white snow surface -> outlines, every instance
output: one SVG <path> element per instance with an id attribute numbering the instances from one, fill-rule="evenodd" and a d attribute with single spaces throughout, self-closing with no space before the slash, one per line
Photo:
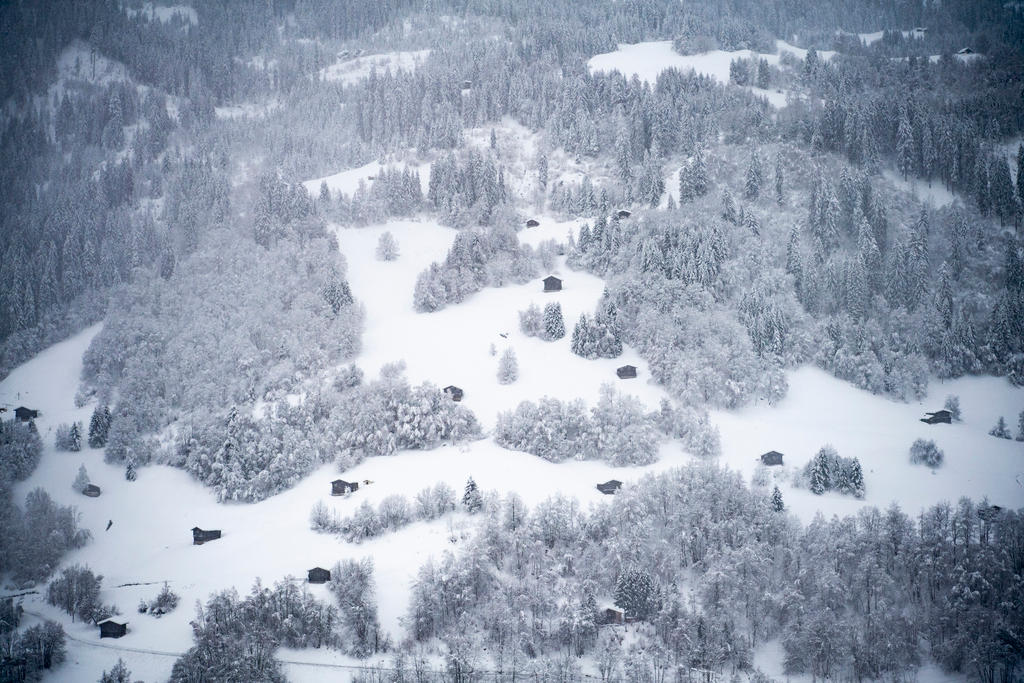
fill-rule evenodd
<path id="1" fill-rule="evenodd" d="M 58 87 L 62 86 L 64 81 L 83 81 L 103 86 L 118 82 L 123 82 L 129 80 L 127 69 L 123 63 L 105 57 L 84 41 L 77 39 L 62 51 L 57 60 L 58 79 Z"/>
<path id="2" fill-rule="evenodd" d="M 351 85 L 370 75 L 373 68 L 379 73 L 389 70 L 393 73 L 399 70 L 412 71 L 430 54 L 431 50 L 425 50 L 390 52 L 363 56 L 352 58 L 344 58 L 320 70 L 320 76 L 322 80 L 340 82 L 344 85 Z"/>
<path id="3" fill-rule="evenodd" d="M 926 203 L 935 208 L 944 207 L 959 201 L 958 196 L 944 186 L 940 179 L 935 179 L 929 184 L 926 180 L 912 176 L 905 179 L 899 173 L 892 169 L 883 169 L 883 176 L 900 190 L 907 192 L 913 195 L 919 200 Z"/>
<path id="4" fill-rule="evenodd" d="M 213 494 L 182 471 L 164 466 L 143 467 L 136 482 L 125 481 L 122 466 L 106 465 L 99 450 L 57 454 L 53 448 L 54 429 L 60 422 L 89 419 L 93 405 L 77 408 L 72 404 L 81 370 L 81 356 L 99 325 L 40 353 L 0 382 L 0 401 L 41 409 L 37 425 L 47 447 L 37 471 L 13 492 L 19 504 L 30 489 L 43 485 L 59 503 L 76 505 L 95 540 L 64 559 L 64 564 L 85 563 L 104 576 L 103 602 L 115 604 L 130 623 L 127 637 L 100 645 L 96 629 L 67 618 L 35 595 L 25 598 L 26 610 L 60 620 L 69 634 L 69 662 L 48 674 L 48 681 L 95 680 L 122 655 L 137 678 L 156 680 L 168 677 L 175 655 L 190 647 L 194 604 L 230 586 L 245 594 L 257 576 L 266 584 L 350 557 L 374 557 L 381 625 L 399 641 L 413 577 L 426 558 L 460 548 L 473 527 L 460 513 L 356 545 L 309 530 L 308 514 L 317 499 L 345 516 L 364 500 L 374 502 L 394 492 L 410 495 L 441 480 L 459 491 L 470 474 L 485 491 L 517 491 L 530 506 L 558 492 L 578 499 L 584 508 L 606 500 L 593 485 L 613 477 L 630 484 L 645 474 L 694 461 L 675 441 L 662 445 L 659 461 L 649 467 L 615 468 L 598 461 L 551 463 L 531 455 L 501 449 L 489 438 L 457 446 L 371 458 L 340 476 L 372 483 L 347 497 L 329 497 L 330 481 L 338 474 L 333 464 L 320 467 L 292 489 L 255 505 L 218 504 Z M 780 403 L 711 413 L 722 434 L 723 454 L 719 462 L 751 479 L 758 470 L 757 455 L 772 449 L 785 453 L 785 466 L 770 469 L 768 486 L 778 483 L 788 508 L 806 523 L 820 511 L 826 515 L 852 513 L 864 505 L 886 506 L 895 500 L 911 515 L 936 502 L 966 496 L 1013 508 L 1024 506 L 1024 444 L 987 435 L 1000 414 L 1012 424 L 1024 405 L 1024 391 L 1001 379 L 980 376 L 933 384 L 925 401 L 908 405 L 864 392 L 809 366 L 789 373 L 790 392 Z M 486 290 L 439 312 L 421 315 L 412 309 L 412 289 L 417 274 L 433 260 L 442 260 L 456 232 L 425 219 L 392 222 L 368 228 L 338 229 L 339 245 L 348 259 L 350 286 L 367 311 L 364 351 L 354 360 L 371 378 L 385 362 L 405 360 L 408 379 L 465 388 L 464 404 L 490 429 L 498 412 L 546 395 L 595 401 L 599 386 L 608 380 L 654 409 L 666 392 L 649 382 L 648 366 L 629 347 L 615 360 L 585 360 L 570 354 L 568 338 L 552 343 L 524 337 L 518 330 L 518 312 L 532 302 L 560 301 L 569 330 L 581 311 L 592 311 L 602 292 L 604 281 L 559 264 L 554 272 L 565 281 L 561 293 L 543 294 L 540 281 Z M 791 474 L 827 442 L 863 463 L 867 494 L 865 501 L 835 494 L 817 496 L 791 486 Z M 280 652 L 293 680 L 344 680 L 353 661 L 331 651 Z M 154 597 L 164 580 L 182 597 L 177 611 L 158 619 L 134 611 L 140 599 Z M 938 471 L 909 464 L 908 449 L 915 438 L 933 438 L 947 459 Z M 965 419 L 959 424 L 930 426 L 918 421 L 926 410 L 938 410 L 947 394 L 959 395 Z M 510 345 L 519 357 L 520 379 L 509 386 L 497 384 L 497 358 L 488 351 L 493 342 L 498 353 Z M 541 226 L 518 233 L 525 242 L 560 239 L 579 222 L 560 222 L 540 214 Z M 401 249 L 397 262 L 378 262 L 373 255 L 380 233 L 391 230 Z M 86 498 L 70 489 L 80 463 L 104 492 L 98 499 Z M 201 546 L 191 545 L 191 526 L 223 529 L 223 539 Z M 617 381 L 613 368 L 626 362 L 639 366 L 637 380 Z M 326 587 L 312 586 L 312 592 L 328 600 Z M 143 581 L 152 585 L 117 587 Z"/>
<path id="5" fill-rule="evenodd" d="M 332 194 L 344 193 L 350 196 L 355 193 L 361 181 L 366 183 L 367 189 L 383 168 L 404 168 L 410 166 L 420 174 L 421 188 L 425 194 L 429 185 L 430 173 L 430 163 L 424 163 L 416 165 L 399 162 L 395 163 L 374 161 L 357 168 L 348 169 L 329 175 L 304 181 L 303 185 L 311 195 L 315 197 L 319 195 L 321 184 L 325 181 Z"/>
<path id="6" fill-rule="evenodd" d="M 653 86 L 658 76 L 664 69 L 675 68 L 684 71 L 692 69 L 697 73 L 708 76 L 722 83 L 728 83 L 730 63 L 735 59 L 765 59 L 769 64 L 778 65 L 781 52 L 789 52 L 801 59 L 805 59 L 807 51 L 782 40 L 776 40 L 776 54 L 763 54 L 747 50 L 727 51 L 717 50 L 691 55 L 681 55 L 673 50 L 671 41 L 656 41 L 631 44 L 619 44 L 617 51 L 592 56 L 588 61 L 590 72 L 607 72 L 618 71 L 628 77 L 634 75 Z M 829 60 L 835 55 L 835 51 L 819 51 L 818 56 L 825 61 Z"/>

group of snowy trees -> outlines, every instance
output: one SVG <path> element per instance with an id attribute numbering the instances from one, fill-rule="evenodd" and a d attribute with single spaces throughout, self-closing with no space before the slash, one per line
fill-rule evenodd
<path id="1" fill-rule="evenodd" d="M 5 659 L 9 657 L 15 660 L 25 660 L 27 680 L 37 680 L 43 676 L 44 672 L 60 664 L 66 657 L 66 640 L 63 628 L 59 622 L 48 620 L 26 629 L 18 630 L 24 611 L 20 604 L 16 606 L 13 598 L 0 599 L 0 652 Z"/>
<path id="2" fill-rule="evenodd" d="M 941 504 L 911 518 L 894 505 L 884 511 L 868 507 L 851 516 L 799 525 L 764 493 L 748 489 L 737 474 L 711 467 L 690 467 L 648 477 L 620 492 L 612 501 L 585 514 L 575 502 L 558 496 L 526 511 L 515 497 L 488 502 L 477 536 L 456 556 L 450 553 L 421 567 L 414 586 L 410 614 L 410 632 L 420 644 L 437 637 L 446 644 L 449 659 L 482 671 L 501 670 L 507 681 L 516 673 L 544 671 L 558 660 L 588 654 L 614 677 L 632 671 L 686 672 L 693 668 L 724 674 L 734 668 L 751 670 L 753 649 L 767 640 L 781 639 L 786 674 L 875 678 L 911 676 L 924 660 L 923 637 L 931 657 L 946 670 L 1009 677 L 1021 660 L 1020 652 L 1002 645 L 1001 634 L 1021 627 L 1021 615 L 1005 597 L 1022 590 L 1011 568 L 1022 554 L 1004 545 L 1024 524 L 1019 513 L 961 500 L 957 505 Z M 615 645 L 596 605 L 607 599 L 638 620 L 634 644 Z M 680 589 L 678 576 L 690 572 L 692 593 Z M 413 654 L 407 649 L 395 657 L 396 665 Z M 581 680 L 570 672 L 559 680 Z"/>
<path id="3" fill-rule="evenodd" d="M 272 588 L 265 587 L 257 580 L 249 594 L 241 599 L 233 588 L 212 595 L 204 606 L 198 606 L 196 618 L 191 622 L 195 644 L 175 662 L 170 679 L 175 683 L 184 683 L 200 679 L 231 680 L 283 680 L 280 664 L 273 656 L 278 647 L 304 648 L 341 645 L 338 629 L 340 618 L 338 609 L 315 598 L 292 578 L 287 577 Z"/>
<path id="4" fill-rule="evenodd" d="M 419 492 L 412 501 L 400 494 L 392 494 L 381 500 L 376 509 L 365 500 L 348 518 L 340 518 L 321 501 L 314 505 L 310 515 L 311 528 L 318 531 L 336 533 L 355 543 L 397 530 L 415 521 L 430 521 L 444 516 L 457 508 L 456 492 L 445 483 L 440 482 L 431 487 L 426 487 Z"/>
<path id="5" fill-rule="evenodd" d="M 51 581 L 47 588 L 46 599 L 50 604 L 60 608 L 72 617 L 73 622 L 75 618 L 95 624 L 116 614 L 116 607 L 101 605 L 99 597 L 103 576 L 94 574 L 88 567 L 76 565 L 64 568 L 59 576 Z"/>
<path id="6" fill-rule="evenodd" d="M 462 302 L 470 295 L 488 286 L 502 286 L 508 283 L 524 283 L 536 276 L 541 266 L 553 263 L 555 248 L 554 244 L 544 244 L 535 249 L 528 245 L 520 245 L 514 231 L 505 223 L 484 229 L 468 229 L 459 232 L 443 263 L 433 263 L 417 277 L 412 300 L 417 311 L 428 312 L 439 310 L 450 304 Z"/>
<path id="7" fill-rule="evenodd" d="M 596 458 L 606 460 L 615 465 L 647 464 L 657 459 L 658 445 L 664 438 L 655 415 L 646 415 L 640 402 L 633 397 L 619 394 L 609 384 L 602 386 L 600 398 L 588 415 L 582 399 L 565 403 L 555 398 L 543 397 L 536 403 L 524 401 L 513 411 L 499 414 L 494 436 L 496 443 L 507 448 L 528 452 L 556 463 L 569 458 Z"/>
<path id="8" fill-rule="evenodd" d="M 798 484 L 806 486 L 812 493 L 820 495 L 827 491 L 833 490 L 859 498 L 863 498 L 865 494 L 865 486 L 863 472 L 860 462 L 856 457 L 851 458 L 840 456 L 832 445 L 824 445 L 805 466 L 796 479 Z"/>
<path id="9" fill-rule="evenodd" d="M 34 471 L 42 455 L 43 444 L 34 422 L 24 423 L 13 419 L 8 421 L 0 420 L 0 481 L 13 482 L 24 480 Z"/>
<path id="10" fill-rule="evenodd" d="M 165 582 L 160 592 L 157 597 L 147 602 L 141 599 L 138 608 L 138 613 L 145 613 L 158 618 L 172 611 L 177 607 L 180 597 L 170 589 L 169 585 Z"/>
<path id="11" fill-rule="evenodd" d="M 582 313 L 574 328 L 571 339 L 571 352 L 585 358 L 617 358 L 622 352 L 621 329 L 616 306 L 606 290 L 592 319 Z"/>
<path id="12" fill-rule="evenodd" d="M 549 302 L 544 306 L 543 311 L 533 302 L 524 310 L 519 312 L 520 329 L 525 335 L 540 338 L 546 341 L 553 341 L 563 338 L 566 334 L 565 324 L 560 302 Z"/>

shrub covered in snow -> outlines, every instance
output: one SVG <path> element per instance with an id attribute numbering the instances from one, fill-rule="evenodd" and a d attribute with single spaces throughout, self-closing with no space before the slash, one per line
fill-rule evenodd
<path id="1" fill-rule="evenodd" d="M 923 464 L 934 469 L 942 465 L 944 458 L 943 452 L 936 446 L 935 442 L 931 440 L 917 439 L 912 445 L 910 449 L 910 459 L 913 464 Z"/>

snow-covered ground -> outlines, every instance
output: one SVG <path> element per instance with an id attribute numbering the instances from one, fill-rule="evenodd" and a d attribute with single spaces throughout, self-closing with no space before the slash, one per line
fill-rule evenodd
<path id="1" fill-rule="evenodd" d="M 941 180 L 935 179 L 930 184 L 923 179 L 915 177 L 904 178 L 899 173 L 892 169 L 884 169 L 882 175 L 898 189 L 913 195 L 919 200 L 926 203 L 935 208 L 945 207 L 959 200 L 958 196 L 944 186 Z"/>
<path id="2" fill-rule="evenodd" d="M 592 72 L 607 72 L 618 71 L 629 78 L 634 74 L 641 80 L 653 85 L 661 72 L 672 67 L 684 71 L 692 69 L 697 73 L 705 75 L 723 83 L 729 82 L 731 60 L 764 58 L 771 64 L 778 64 L 779 54 L 762 54 L 747 50 L 727 51 L 717 50 L 691 55 L 681 55 L 673 50 L 671 41 L 654 41 L 631 44 L 619 44 L 617 51 L 595 55 L 588 60 L 588 66 Z M 779 51 L 790 51 L 802 58 L 807 52 L 780 40 L 776 42 Z M 833 53 L 819 53 L 825 59 L 829 59 Z"/>
<path id="3" fill-rule="evenodd" d="M 420 173 L 421 188 L 425 194 L 429 185 L 430 173 L 430 164 L 411 165 L 403 162 L 395 163 L 382 163 L 374 161 L 360 167 L 344 170 L 330 175 L 308 180 L 301 183 L 314 198 L 319 195 L 321 184 L 325 181 L 333 196 L 343 192 L 349 196 L 354 195 L 361 181 L 366 184 L 367 189 L 382 169 L 395 167 L 402 168 L 409 166 Z"/>
<path id="4" fill-rule="evenodd" d="M 673 50 L 671 41 L 656 41 L 631 44 L 620 44 L 616 51 L 592 56 L 588 62 L 588 66 L 592 73 L 618 71 L 629 78 L 634 75 L 653 86 L 661 72 L 672 67 L 684 71 L 691 70 L 714 79 L 726 85 L 730 78 L 730 64 L 735 59 L 765 59 L 769 64 L 778 65 L 781 53 L 788 52 L 800 59 L 804 59 L 808 51 L 781 40 L 777 40 L 775 54 L 763 54 L 748 50 L 727 51 L 717 50 L 691 55 L 681 55 Z M 773 107 L 779 108 L 786 105 L 786 92 L 749 87 L 747 89 L 757 95 L 766 98 Z M 829 61 L 836 53 L 832 51 L 820 51 L 819 58 Z"/>
<path id="5" fill-rule="evenodd" d="M 0 383 L 0 401 L 42 409 L 37 424 L 47 447 L 37 471 L 14 490 L 17 501 L 35 486 L 44 486 L 59 503 L 77 505 L 95 540 L 64 560 L 85 563 L 104 576 L 103 602 L 116 604 L 129 621 L 129 634 L 115 643 L 99 642 L 95 627 L 72 623 L 33 595 L 25 599 L 26 610 L 60 619 L 69 633 L 69 662 L 47 676 L 50 681 L 95 680 L 122 655 L 137 677 L 152 681 L 168 676 L 175 654 L 190 647 L 195 602 L 229 586 L 246 593 L 257 576 L 266 584 L 348 557 L 374 557 L 381 624 L 398 640 L 415 572 L 428 557 L 459 548 L 472 526 L 459 514 L 355 545 L 309 530 L 308 511 L 318 499 L 345 516 L 363 501 L 375 502 L 394 492 L 410 495 L 441 480 L 459 491 L 470 475 L 486 490 L 517 491 L 530 506 L 557 492 L 577 498 L 583 507 L 603 501 L 594 484 L 613 477 L 627 482 L 693 460 L 675 442 L 663 445 L 659 461 L 649 467 L 617 469 L 596 461 L 550 463 L 532 455 L 504 450 L 487 438 L 472 443 L 367 460 L 344 475 L 348 479 L 373 481 L 349 497 L 331 498 L 329 482 L 338 474 L 332 464 L 319 468 L 292 489 L 255 505 L 224 505 L 182 471 L 163 466 L 143 467 L 136 482 L 125 481 L 122 467 L 105 465 L 99 450 L 59 454 L 52 449 L 54 429 L 61 421 L 88 420 L 92 407 L 75 408 L 73 401 L 84 351 L 99 325 L 39 354 Z M 788 508 L 806 522 L 818 512 L 847 514 L 864 505 L 886 506 L 894 500 L 912 514 L 935 502 L 965 495 L 1010 507 L 1024 506 L 1024 444 L 986 435 L 1001 414 L 1011 423 L 1024 407 L 1024 391 L 996 378 L 968 378 L 932 385 L 927 401 L 906 405 L 866 393 L 811 367 L 789 373 L 790 394 L 780 403 L 711 414 L 723 437 L 722 463 L 753 478 L 759 453 L 774 449 L 785 453 L 785 465 L 768 473 L 769 482 L 777 480 Z M 404 359 L 409 379 L 465 388 L 465 403 L 489 429 L 499 411 L 545 395 L 593 401 L 601 384 L 608 381 L 654 408 L 666 393 L 648 381 L 648 366 L 628 348 L 620 359 L 590 361 L 571 355 L 568 339 L 548 343 L 520 334 L 517 313 L 531 302 L 560 301 L 569 330 L 580 312 L 593 310 L 605 284 L 598 278 L 558 265 L 554 272 L 565 280 L 561 293 L 543 294 L 540 281 L 479 292 L 463 303 L 429 315 L 413 312 L 411 295 L 416 275 L 432 261 L 443 258 L 456 232 L 425 219 L 338 231 L 339 243 L 348 260 L 350 287 L 367 308 L 364 350 L 355 361 L 371 377 L 385 363 Z M 834 494 L 819 496 L 791 487 L 789 475 L 828 442 L 842 455 L 859 457 L 864 467 L 867 495 L 864 501 Z M 355 664 L 335 652 L 288 651 L 280 655 L 295 680 L 346 678 L 350 670 L 325 667 Z M 164 580 L 182 597 L 178 610 L 160 619 L 135 613 L 139 599 L 154 597 Z M 909 444 L 918 437 L 933 438 L 946 455 L 946 464 L 936 472 L 909 463 Z M 930 426 L 918 421 L 925 411 L 940 409 L 946 394 L 960 395 L 963 423 Z M 498 385 L 491 343 L 499 353 L 510 345 L 519 357 L 520 379 L 512 385 Z M 541 214 L 541 226 L 519 232 L 524 241 L 562 240 L 578 221 L 559 222 Z M 70 490 L 77 470 L 83 462 L 104 494 L 92 500 Z M 397 238 L 401 254 L 396 262 L 378 262 L 373 255 L 379 235 L 387 229 Z M 201 546 L 191 545 L 190 527 L 222 528 L 223 539 Z M 613 369 L 626 362 L 639 366 L 638 379 L 618 381 Z M 326 588 L 314 585 L 313 593 L 327 598 Z"/>
<path id="6" fill-rule="evenodd" d="M 369 75 L 374 68 L 379 73 L 389 70 L 393 73 L 399 70 L 410 71 L 414 70 L 430 53 L 429 49 L 424 50 L 392 52 L 362 56 L 354 58 L 343 58 L 321 70 L 320 75 L 322 80 L 339 82 L 345 85 L 350 85 Z"/>
<path id="7" fill-rule="evenodd" d="M 117 82 L 123 82 L 129 80 L 127 68 L 123 63 L 107 58 L 94 49 L 91 45 L 81 40 L 75 40 L 61 52 L 57 59 L 58 87 L 66 81 L 82 81 L 104 86 Z"/>
<path id="8" fill-rule="evenodd" d="M 215 116 L 220 119 L 252 119 L 264 117 L 279 106 L 277 103 L 262 104 L 250 103 L 243 103 L 245 104 L 220 106 L 214 108 Z"/>

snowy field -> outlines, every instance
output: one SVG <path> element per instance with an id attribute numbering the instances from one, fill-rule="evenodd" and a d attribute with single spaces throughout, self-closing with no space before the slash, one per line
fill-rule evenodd
<path id="1" fill-rule="evenodd" d="M 882 173 L 885 179 L 897 188 L 914 196 L 920 201 L 926 203 L 934 208 L 941 208 L 960 201 L 954 193 L 944 186 L 941 180 L 935 179 L 930 183 L 923 179 L 911 176 L 906 179 L 894 169 L 884 169 Z"/>
<path id="2" fill-rule="evenodd" d="M 320 75 L 322 80 L 341 83 L 345 85 L 351 85 L 370 75 L 371 71 L 375 69 L 379 73 L 389 70 L 393 73 L 399 70 L 410 71 L 414 70 L 430 53 L 429 49 L 424 50 L 392 52 L 362 56 L 354 58 L 343 58 L 321 70 Z"/>
<path id="3" fill-rule="evenodd" d="M 714 79 L 723 84 L 729 83 L 731 62 L 735 59 L 764 59 L 770 64 L 778 66 L 781 53 L 789 52 L 799 59 L 805 58 L 807 51 L 782 40 L 776 40 L 776 54 L 763 54 L 748 50 L 727 51 L 717 50 L 691 55 L 681 55 L 673 50 L 671 41 L 658 41 L 619 45 L 617 51 L 596 55 L 588 60 L 588 67 L 592 73 L 618 71 L 628 78 L 634 75 L 653 86 L 659 74 L 670 67 L 684 71 L 691 70 Z M 751 92 L 767 99 L 772 106 L 778 108 L 786 105 L 786 93 L 748 87 Z M 830 60 L 836 53 L 832 51 L 822 51 L 817 54 L 824 60 Z"/>
<path id="4" fill-rule="evenodd" d="M 427 558 L 458 547 L 473 529 L 461 514 L 408 527 L 358 545 L 309 530 L 309 510 L 319 499 L 343 516 L 364 501 L 376 502 L 393 492 L 410 495 L 441 480 L 459 491 L 469 475 L 486 491 L 517 491 L 530 506 L 558 492 L 576 498 L 584 508 L 603 501 L 594 484 L 615 477 L 629 484 L 645 474 L 693 461 L 675 442 L 663 445 L 660 460 L 651 466 L 617 469 L 597 460 L 553 464 L 531 455 L 501 449 L 488 438 L 468 444 L 370 459 L 342 475 L 347 479 L 373 482 L 349 497 L 329 497 L 330 481 L 338 475 L 332 464 L 319 468 L 292 489 L 255 505 L 223 504 L 182 471 L 163 466 L 142 468 L 135 483 L 124 481 L 123 467 L 105 465 L 99 450 L 57 454 L 53 449 L 54 428 L 61 422 L 88 420 L 93 406 L 73 407 L 83 353 L 99 325 L 39 354 L 0 383 L 0 401 L 42 409 L 37 425 L 47 447 L 37 471 L 15 490 L 15 500 L 41 485 L 60 503 L 77 505 L 95 540 L 65 558 L 65 564 L 84 563 L 104 576 L 103 602 L 115 604 L 129 621 L 129 634 L 115 643 L 99 642 L 96 628 L 70 621 L 36 596 L 26 598 L 26 610 L 61 620 L 69 634 L 69 662 L 49 675 L 48 681 L 94 680 L 121 655 L 139 679 L 154 680 L 167 677 L 175 655 L 190 647 L 194 604 L 229 586 L 246 593 L 257 576 L 266 584 L 350 557 L 374 557 L 381 625 L 397 640 L 403 636 L 403 618 L 416 570 Z M 866 393 L 810 367 L 790 373 L 790 394 L 780 403 L 711 414 L 722 433 L 723 455 L 719 462 L 754 478 L 759 453 L 774 449 L 785 453 L 785 465 L 768 473 L 769 487 L 776 479 L 789 509 L 806 523 L 817 514 L 847 514 L 864 505 L 886 506 L 896 500 L 910 515 L 933 503 L 966 495 L 1008 507 L 1024 506 L 1024 444 L 986 435 L 1000 414 L 1012 422 L 1024 405 L 1024 391 L 996 378 L 969 378 L 932 385 L 927 401 L 906 405 Z M 629 348 L 615 360 L 586 360 L 570 354 L 568 337 L 552 343 L 524 337 L 518 330 L 518 312 L 531 302 L 560 301 L 570 330 L 580 312 L 592 312 L 602 292 L 603 280 L 558 265 L 553 272 L 564 279 L 564 291 L 544 295 L 539 281 L 479 292 L 463 303 L 429 315 L 413 312 L 412 291 L 417 274 L 434 260 L 442 260 L 456 232 L 425 218 L 337 231 L 354 295 L 367 306 L 364 351 L 355 361 L 371 377 L 386 363 L 404 359 L 409 379 L 465 388 L 465 403 L 490 430 L 498 412 L 543 395 L 593 400 L 603 382 L 612 382 L 653 409 L 666 394 L 648 381 L 647 365 Z M 791 487 L 791 471 L 802 466 L 826 442 L 863 462 L 867 494 L 864 502 L 836 494 L 818 496 Z M 279 654 L 294 680 L 346 680 L 355 662 L 335 652 L 289 650 Z M 182 597 L 178 610 L 160 619 L 135 613 L 139 599 L 154 597 L 164 580 Z M 946 464 L 936 472 L 909 463 L 908 446 L 918 437 L 933 438 L 946 455 Z M 962 424 L 929 426 L 918 421 L 925 410 L 938 410 L 947 394 L 959 394 L 964 416 Z M 560 222 L 539 215 L 541 226 L 519 232 L 523 241 L 563 240 L 578 221 Z M 516 349 L 521 377 L 513 385 L 498 385 L 492 343 L 499 355 L 506 345 Z M 397 238 L 401 254 L 396 262 L 378 262 L 373 256 L 378 238 L 387 229 Z M 104 492 L 98 499 L 85 498 L 70 488 L 80 463 Z M 191 545 L 190 527 L 222 528 L 224 538 L 203 546 Z M 638 379 L 618 381 L 613 369 L 627 362 L 639 366 Z M 775 647 L 769 644 L 760 657 L 770 665 Z M 324 586 L 313 586 L 313 594 L 327 598 Z"/>
<path id="5" fill-rule="evenodd" d="M 151 21 L 156 20 L 166 24 L 177 16 L 192 25 L 198 24 L 198 16 L 196 11 L 193 7 L 186 5 L 155 5 L 151 2 L 147 2 L 142 5 L 141 9 L 126 7 L 125 10 L 128 15 L 132 17 L 141 13 L 143 16 Z"/>
<path id="6" fill-rule="evenodd" d="M 321 184 L 325 182 L 333 195 L 344 193 L 350 196 L 356 192 L 361 182 L 365 183 L 367 189 L 383 168 L 405 168 L 409 164 L 401 163 L 382 163 L 374 161 L 357 168 L 344 170 L 330 175 L 304 181 L 303 185 L 311 195 L 315 197 L 319 195 Z M 416 166 L 412 166 L 413 170 L 418 171 L 420 175 L 421 187 L 425 195 L 429 184 L 430 172 L 430 164 L 426 163 Z"/>

